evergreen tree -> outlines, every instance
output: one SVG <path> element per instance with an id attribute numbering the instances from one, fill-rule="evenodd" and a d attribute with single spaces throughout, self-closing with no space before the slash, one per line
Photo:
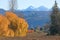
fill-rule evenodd
<path id="1" fill-rule="evenodd" d="M 59 11 L 56 0 L 55 3 L 52 9 L 51 20 L 51 25 L 50 30 L 49 30 L 51 35 L 54 35 L 58 33 L 58 25 L 59 27 L 58 22 L 59 19 L 58 18 Z"/>

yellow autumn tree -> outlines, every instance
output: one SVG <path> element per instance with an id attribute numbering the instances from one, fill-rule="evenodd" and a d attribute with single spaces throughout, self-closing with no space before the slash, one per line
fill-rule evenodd
<path id="1" fill-rule="evenodd" d="M 8 37 L 10 35 L 12 38 L 14 36 L 14 32 L 8 28 L 8 27 L 10 23 L 9 21 L 5 16 L 1 15 L 0 15 L 0 36 L 4 36 Z"/>
<path id="2" fill-rule="evenodd" d="M 26 21 L 24 20 L 26 19 L 20 18 L 18 16 L 12 12 L 6 12 L 6 15 L 5 15 L 10 22 L 9 28 L 13 30 L 14 32 L 14 36 L 26 36 L 27 31 L 28 29 L 28 25 Z"/>
<path id="3" fill-rule="evenodd" d="M 10 22 L 9 28 L 10 28 L 15 32 L 18 26 L 16 25 L 18 25 L 17 20 L 18 22 L 18 16 L 15 16 L 17 15 L 12 12 L 6 12 L 6 14 L 5 15 Z"/>
<path id="4" fill-rule="evenodd" d="M 28 29 L 28 25 L 26 21 L 22 18 L 19 18 L 18 21 L 18 25 L 17 29 L 15 33 L 16 36 L 22 36 L 20 37 L 26 36 Z"/>

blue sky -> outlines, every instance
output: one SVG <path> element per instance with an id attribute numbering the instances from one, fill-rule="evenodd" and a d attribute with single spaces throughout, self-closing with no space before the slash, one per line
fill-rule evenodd
<path id="1" fill-rule="evenodd" d="M 18 5 L 17 8 L 17 9 L 21 9 L 20 10 L 28 8 L 30 6 L 32 6 L 36 8 L 41 7 L 39 6 L 44 6 L 50 9 L 53 5 L 55 0 L 16 0 Z M 0 0 L 0 8 L 2 8 L 6 10 L 10 9 L 9 8 L 9 0 Z M 60 0 L 57 0 L 58 5 L 60 8 L 60 2 L 59 4 Z"/>

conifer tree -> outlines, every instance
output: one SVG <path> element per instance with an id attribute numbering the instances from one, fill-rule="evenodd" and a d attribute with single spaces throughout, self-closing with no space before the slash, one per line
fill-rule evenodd
<path id="1" fill-rule="evenodd" d="M 51 25 L 50 30 L 49 30 L 51 35 L 54 35 L 58 33 L 58 19 L 59 21 L 58 17 L 59 11 L 56 0 L 55 3 L 52 9 L 51 18 Z"/>

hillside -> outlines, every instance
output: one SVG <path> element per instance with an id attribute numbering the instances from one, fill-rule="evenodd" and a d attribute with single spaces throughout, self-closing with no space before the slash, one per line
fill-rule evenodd
<path id="1" fill-rule="evenodd" d="M 29 28 L 39 26 L 37 25 L 41 26 L 44 26 L 45 24 L 50 22 L 50 13 L 51 15 L 50 11 L 25 11 L 15 10 L 15 14 L 16 14 L 20 17 L 25 18 L 25 21 L 26 19 L 29 25 Z M 3 9 L 0 9 L 1 10 L 0 13 L 1 14 L 5 14 L 6 10 Z M 32 8 L 32 7 L 31 6 L 31 8 Z M 45 7 L 45 9 L 46 9 L 46 8 Z"/>

